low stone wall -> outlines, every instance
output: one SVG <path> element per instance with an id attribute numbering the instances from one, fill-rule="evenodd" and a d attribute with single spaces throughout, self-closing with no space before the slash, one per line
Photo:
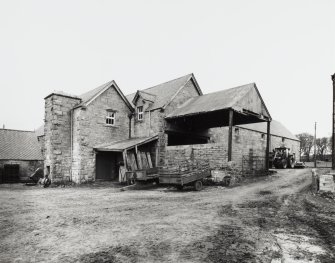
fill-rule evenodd
<path id="1" fill-rule="evenodd" d="M 195 166 L 199 163 L 208 162 L 210 169 L 221 169 L 227 166 L 228 155 L 227 154 L 227 146 L 223 143 L 213 143 L 209 144 L 184 145 L 178 146 L 166 146 L 165 153 L 164 165 L 168 170 L 169 167 L 182 166 L 182 167 L 186 164 L 193 166 Z"/>

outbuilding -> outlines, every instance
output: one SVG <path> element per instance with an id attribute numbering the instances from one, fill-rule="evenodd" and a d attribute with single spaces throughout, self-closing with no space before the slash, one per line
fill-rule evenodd
<path id="1" fill-rule="evenodd" d="M 34 173 L 36 169 L 43 166 L 43 158 L 40 145 L 39 145 L 36 133 L 33 131 L 28 131 L 5 129 L 0 129 L 0 183 L 9 183 L 24 182 L 29 181 L 29 176 Z"/>

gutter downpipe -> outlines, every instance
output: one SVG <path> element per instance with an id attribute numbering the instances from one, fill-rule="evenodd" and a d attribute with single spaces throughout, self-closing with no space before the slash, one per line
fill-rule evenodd
<path id="1" fill-rule="evenodd" d="M 131 124 L 131 118 L 132 120 L 133 113 L 129 113 L 131 114 L 128 114 L 129 122 L 129 140 L 131 137 L 131 131 L 132 133 Z"/>

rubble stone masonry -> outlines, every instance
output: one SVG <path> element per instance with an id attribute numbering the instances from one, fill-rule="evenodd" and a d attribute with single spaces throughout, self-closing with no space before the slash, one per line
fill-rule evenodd
<path id="1" fill-rule="evenodd" d="M 223 127 L 219 128 L 214 128 L 210 129 L 210 143 L 206 144 L 185 145 L 175 146 L 167 146 L 164 153 L 164 157 L 161 161 L 163 166 L 167 170 L 176 166 L 182 167 L 186 165 L 194 166 L 200 162 L 208 162 L 211 169 L 223 169 L 227 167 L 228 163 L 228 127 Z M 266 134 L 256 131 L 246 129 L 239 127 L 233 127 L 233 136 L 232 159 L 236 168 L 241 171 L 245 169 L 252 169 L 252 167 L 243 167 L 243 158 L 249 159 L 244 165 L 248 164 L 253 165 L 248 161 L 254 158 L 259 158 L 264 160 L 263 165 L 260 169 L 265 169 L 266 139 Z M 297 161 L 300 161 L 299 146 L 300 142 L 292 139 L 272 135 L 270 141 L 270 150 L 271 150 L 277 147 L 285 146 L 291 149 L 291 151 L 295 153 Z"/>
<path id="2" fill-rule="evenodd" d="M 56 94 L 52 94 L 45 98 L 45 124 L 44 129 L 45 139 L 44 137 L 45 145 L 45 160 L 44 165 L 46 174 L 50 170 L 50 179 L 54 181 L 70 180 L 71 176 L 71 128 L 70 130 L 71 122 L 71 109 L 80 102 L 79 98 L 72 97 Z"/>
<path id="3" fill-rule="evenodd" d="M 113 88 L 109 88 L 104 93 L 99 96 L 86 107 L 80 107 L 74 110 L 73 119 L 73 145 L 72 182 L 81 183 L 95 180 L 95 168 L 96 154 L 93 148 L 98 145 L 111 142 L 128 139 L 129 121 L 128 115 L 132 112 L 130 110 L 116 90 Z M 106 124 L 107 111 L 111 111 L 115 112 L 115 125 L 110 125 Z"/>

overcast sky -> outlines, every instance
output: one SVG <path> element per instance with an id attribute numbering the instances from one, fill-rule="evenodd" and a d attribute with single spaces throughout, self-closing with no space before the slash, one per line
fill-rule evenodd
<path id="1" fill-rule="evenodd" d="M 203 92 L 207 93 L 255 82 L 273 118 L 281 122 L 295 134 L 303 132 L 313 133 L 315 120 L 318 124 L 318 136 L 331 136 L 332 92 L 331 74 L 335 73 L 335 0 L 271 1 L 267 0 L 239 1 L 154 0 L 120 1 L 32 1 L 0 0 L 0 125 L 10 129 L 34 130 L 44 122 L 44 97 L 56 89 L 79 95 L 108 81 L 114 79 L 125 95 L 193 72 Z"/>

